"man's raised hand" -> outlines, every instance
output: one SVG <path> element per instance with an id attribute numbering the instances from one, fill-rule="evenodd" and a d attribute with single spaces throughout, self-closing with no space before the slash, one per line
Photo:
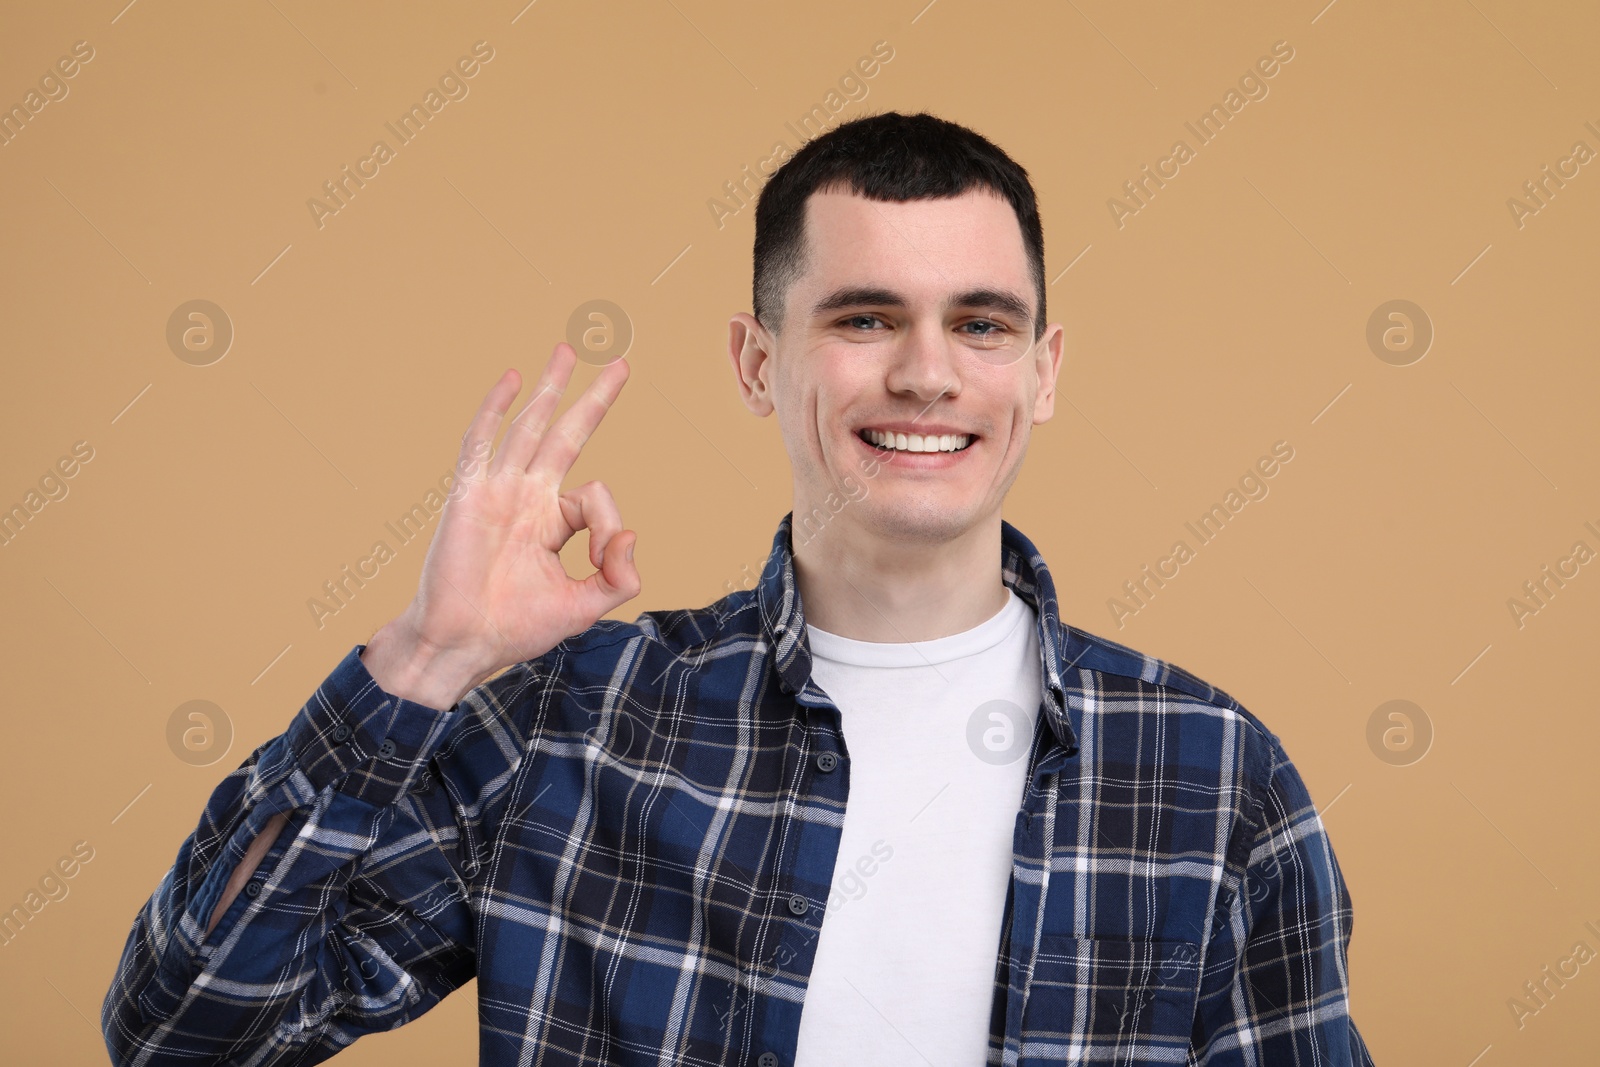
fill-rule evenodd
<path id="1" fill-rule="evenodd" d="M 472 686 L 504 667 L 541 656 L 567 637 L 580 633 L 640 592 L 641 578 L 631 558 L 636 534 L 624 529 L 613 497 L 603 482 L 591 481 L 563 493 L 560 484 L 625 383 L 630 369 L 622 358 L 607 364 L 580 397 L 552 425 L 551 420 L 577 360 L 571 344 L 558 343 L 532 397 L 507 427 L 499 452 L 485 465 L 498 429 L 522 382 L 514 369 L 506 371 L 485 398 L 463 438 L 457 477 L 424 561 L 418 594 L 402 615 L 373 636 L 361 659 L 383 690 L 441 710 L 452 707 Z M 589 558 L 596 571 L 580 581 L 568 576 L 558 552 L 582 529 L 588 529 Z"/>

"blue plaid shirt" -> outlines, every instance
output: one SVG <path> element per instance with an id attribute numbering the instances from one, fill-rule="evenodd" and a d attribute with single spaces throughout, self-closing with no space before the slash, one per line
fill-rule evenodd
<path id="1" fill-rule="evenodd" d="M 117 1065 L 318 1064 L 367 1033 L 400 1027 L 476 977 L 483 1066 L 601 1064 L 789 1066 L 835 866 L 851 777 L 839 711 L 814 683 L 791 552 L 791 513 L 781 520 L 760 582 L 702 609 L 646 612 L 632 622 L 606 620 L 481 684 L 447 712 L 395 698 L 376 685 L 353 648 L 281 733 L 220 782 L 165 878 L 138 912 L 101 1014 L 105 1041 Z M 1036 610 L 1043 696 L 1014 833 L 1014 859 L 996 958 L 988 1064 L 1371 1065 L 1348 1008 L 1351 902 L 1322 821 L 1279 739 L 1234 699 L 1182 669 L 1064 624 L 1046 564 L 1027 537 L 1002 522 L 1001 579 Z M 204 926 L 247 846 L 276 812 L 289 823 L 209 936 Z"/>

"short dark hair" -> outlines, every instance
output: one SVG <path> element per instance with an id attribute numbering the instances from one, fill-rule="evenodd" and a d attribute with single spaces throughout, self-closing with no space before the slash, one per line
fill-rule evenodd
<path id="1" fill-rule="evenodd" d="M 806 270 L 805 204 L 812 192 L 845 191 L 873 200 L 898 202 L 956 197 L 975 187 L 987 188 L 1009 201 L 1018 219 L 1038 304 L 1033 340 L 1040 338 L 1045 325 L 1045 294 L 1042 229 L 1036 196 L 1025 169 L 988 140 L 970 129 L 924 112 L 911 115 L 889 112 L 851 120 L 807 143 L 772 175 L 761 191 L 755 214 L 753 281 L 753 316 L 775 334 L 782 329 L 785 293 Z"/>

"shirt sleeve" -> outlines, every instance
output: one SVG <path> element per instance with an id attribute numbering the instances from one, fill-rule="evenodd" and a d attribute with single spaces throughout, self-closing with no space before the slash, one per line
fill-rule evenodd
<path id="1" fill-rule="evenodd" d="M 1254 788 L 1229 855 L 1235 876 L 1224 884 L 1205 966 L 1190 1061 L 1198 1067 L 1252 1067 L 1259 1064 L 1315 1063 L 1328 1067 L 1373 1067 L 1373 1061 L 1350 1014 L 1348 952 L 1353 922 L 1352 902 L 1325 828 L 1305 786 L 1277 737 L 1268 734 L 1270 770 L 1264 788 Z"/>
<path id="2" fill-rule="evenodd" d="M 419 1016 L 475 975 L 476 950 L 470 892 L 485 842 L 489 791 L 513 777 L 483 760 L 513 760 L 519 749 L 499 735 L 474 745 L 471 739 L 506 729 L 497 695 L 526 675 L 517 667 L 484 684 L 444 712 L 382 691 L 361 662 L 359 644 L 334 669 L 279 736 L 257 748 L 216 787 L 173 864 L 136 917 L 100 1014 L 103 1035 L 114 1065 L 319 1064 L 366 1033 L 390 1030 Z M 205 928 L 230 876 L 269 819 L 280 812 L 288 818 L 274 843 L 209 935 Z"/>

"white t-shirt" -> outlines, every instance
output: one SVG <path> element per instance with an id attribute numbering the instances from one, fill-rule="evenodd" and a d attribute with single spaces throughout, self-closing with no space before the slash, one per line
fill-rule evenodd
<path id="1" fill-rule="evenodd" d="M 1010 590 L 1001 612 L 968 631 L 917 644 L 856 641 L 808 626 L 813 678 L 839 708 L 851 774 L 841 843 L 801 1017 L 795 1067 L 832 1067 L 844 1063 L 923 1063 L 967 1067 L 985 1062 L 1004 904 L 1011 875 L 1013 836 L 1040 699 L 1041 663 L 1035 610 Z"/>

